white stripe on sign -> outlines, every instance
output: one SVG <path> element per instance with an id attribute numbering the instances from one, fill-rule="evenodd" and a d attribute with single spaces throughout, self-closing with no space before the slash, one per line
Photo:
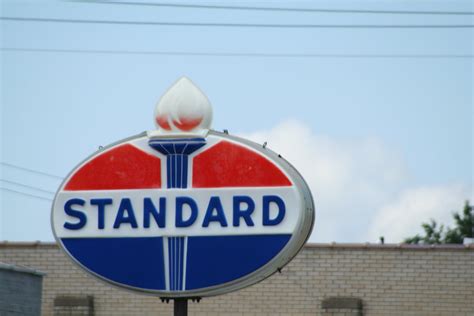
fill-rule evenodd
<path id="1" fill-rule="evenodd" d="M 143 190 L 81 191 L 62 191 L 58 195 L 54 205 L 54 220 L 55 230 L 58 237 L 80 238 L 85 237 L 141 237 L 164 236 L 200 236 L 266 234 L 287 234 L 293 232 L 299 220 L 302 200 L 295 187 L 263 187 L 261 188 L 235 188 Z"/>

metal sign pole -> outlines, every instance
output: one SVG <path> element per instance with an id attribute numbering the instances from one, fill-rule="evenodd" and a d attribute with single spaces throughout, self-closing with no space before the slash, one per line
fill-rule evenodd
<path id="1" fill-rule="evenodd" d="M 174 316 L 187 316 L 188 314 L 188 299 L 186 298 L 175 298 L 174 301 Z"/>

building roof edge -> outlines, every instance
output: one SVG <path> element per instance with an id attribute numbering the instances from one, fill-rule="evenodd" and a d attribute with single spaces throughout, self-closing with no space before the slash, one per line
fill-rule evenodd
<path id="1" fill-rule="evenodd" d="M 312 249 L 316 248 L 323 249 L 354 249 L 389 250 L 429 250 L 433 249 L 438 250 L 474 250 L 474 244 L 450 244 L 428 245 L 402 244 L 385 244 L 363 243 L 334 243 L 308 243 L 303 247 Z M 58 247 L 57 242 L 29 241 L 0 241 L 0 248 L 32 248 L 36 247 L 47 248 L 54 248 Z"/>

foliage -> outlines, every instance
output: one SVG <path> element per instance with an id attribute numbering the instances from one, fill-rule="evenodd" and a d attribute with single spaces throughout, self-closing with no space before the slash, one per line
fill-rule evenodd
<path id="1" fill-rule="evenodd" d="M 418 234 L 412 237 L 406 238 L 403 242 L 411 244 L 462 244 L 465 237 L 473 238 L 474 230 L 474 221 L 473 206 L 468 203 L 470 202 L 466 200 L 463 210 L 461 214 L 454 212 L 453 216 L 455 223 L 455 228 L 446 227 L 446 231 L 444 225 L 438 225 L 434 219 L 430 219 L 430 223 L 422 223 L 422 227 L 424 231 L 423 237 Z"/>

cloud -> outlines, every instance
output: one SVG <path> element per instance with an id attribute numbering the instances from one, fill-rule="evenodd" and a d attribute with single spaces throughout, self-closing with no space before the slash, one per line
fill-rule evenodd
<path id="1" fill-rule="evenodd" d="M 414 188 L 409 187 L 410 175 L 401 155 L 376 138 L 349 140 L 343 140 L 315 134 L 305 123 L 294 120 L 287 120 L 270 129 L 240 135 L 258 143 L 268 142 L 268 148 L 278 152 L 295 166 L 301 173 L 307 182 L 314 196 L 316 209 L 316 223 L 310 241 L 315 242 L 378 242 L 379 236 L 385 235 L 387 242 L 400 242 L 406 237 L 419 231 L 420 224 L 432 217 L 443 223 L 450 223 L 451 210 L 459 210 L 467 196 L 467 190 L 459 185 L 449 185 L 437 187 L 430 186 Z"/>
<path id="2" fill-rule="evenodd" d="M 461 185 L 447 185 L 445 186 L 421 187 L 417 188 L 407 189 L 400 193 L 396 200 L 381 207 L 373 219 L 368 234 L 369 239 L 375 240 L 380 236 L 384 236 L 387 242 L 401 242 L 404 238 L 412 236 L 418 233 L 423 233 L 420 226 L 422 222 L 428 222 L 431 218 L 442 224 L 453 226 L 452 212 L 462 210 L 464 201 L 468 196 L 468 190 Z"/>

